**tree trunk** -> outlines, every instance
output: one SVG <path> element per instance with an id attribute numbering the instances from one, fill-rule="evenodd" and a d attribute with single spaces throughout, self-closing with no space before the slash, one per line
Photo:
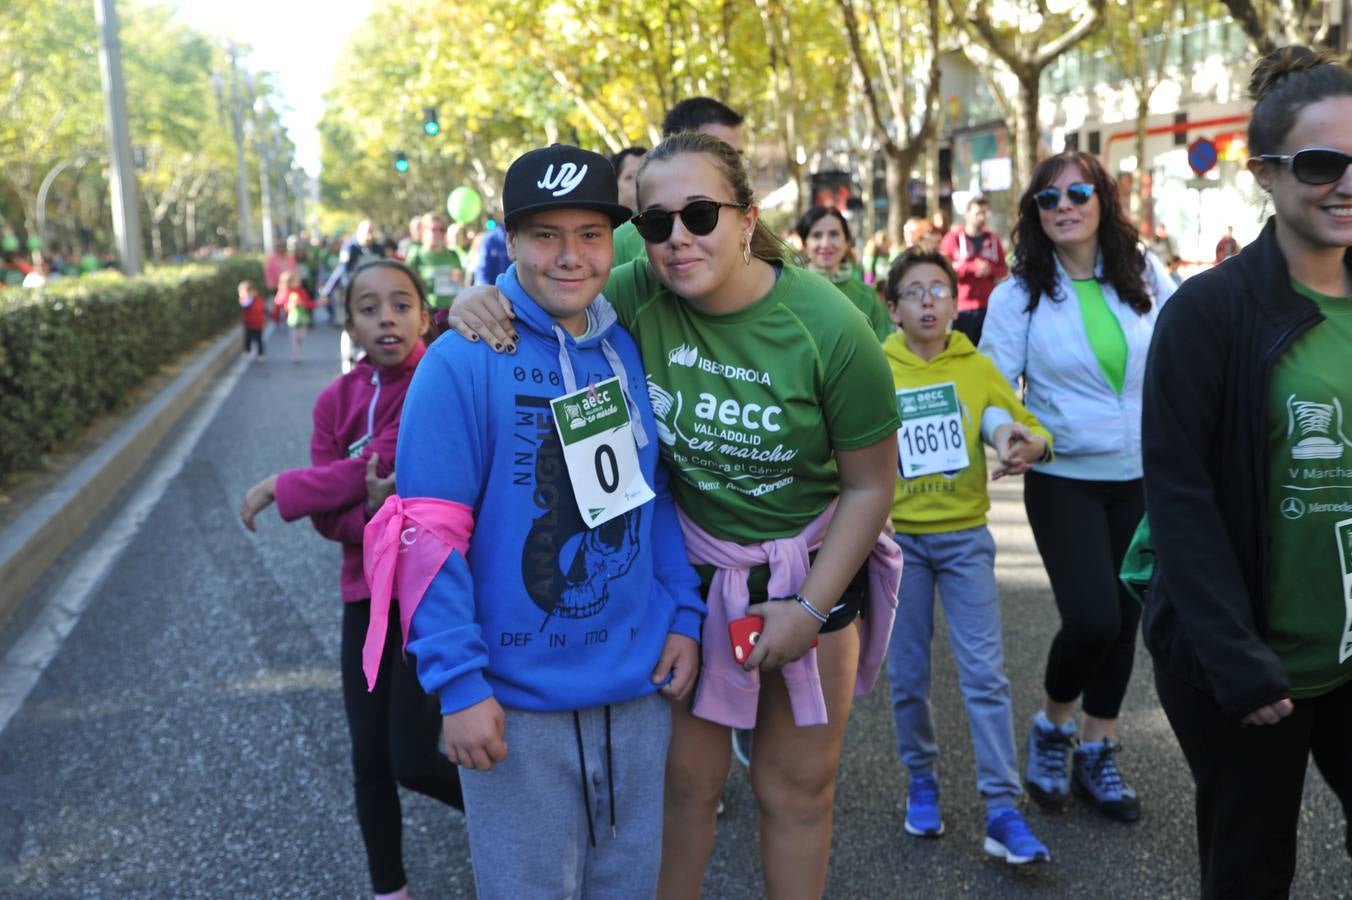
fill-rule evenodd
<path id="1" fill-rule="evenodd" d="M 887 229 L 894 246 L 902 246 L 902 231 L 904 223 L 911 216 L 911 207 L 909 194 L 910 170 L 910 161 L 901 154 L 884 151 L 888 205 L 888 220 Z"/>
<path id="2" fill-rule="evenodd" d="M 940 150 L 937 140 L 932 139 L 926 144 L 925 163 L 926 209 L 928 218 L 938 226 L 936 216 L 943 212 L 940 193 L 941 184 L 940 167 Z"/>
<path id="3" fill-rule="evenodd" d="M 1027 186 L 1038 161 L 1038 139 L 1040 132 L 1038 109 L 1040 97 L 1039 73 L 1035 72 L 1030 75 L 1019 73 L 1019 88 L 1012 100 L 1014 133 L 1013 162 L 1013 181 L 1014 189 L 1010 191 L 1010 221 L 1016 221 L 1018 197 Z"/>
<path id="4" fill-rule="evenodd" d="M 1137 90 L 1137 110 L 1135 126 L 1135 144 L 1136 168 L 1130 201 L 1130 216 L 1138 228 L 1147 218 L 1144 206 L 1144 189 L 1146 177 L 1149 170 L 1145 157 L 1146 149 L 1149 93 L 1141 90 L 1138 85 Z"/>
<path id="5" fill-rule="evenodd" d="M 856 176 L 860 186 L 860 197 L 862 205 L 859 226 L 856 230 L 864 233 L 855 235 L 856 239 L 861 245 L 870 238 L 877 227 L 876 218 L 876 208 L 874 202 L 874 180 L 873 176 L 874 152 L 865 151 L 855 154 Z"/>

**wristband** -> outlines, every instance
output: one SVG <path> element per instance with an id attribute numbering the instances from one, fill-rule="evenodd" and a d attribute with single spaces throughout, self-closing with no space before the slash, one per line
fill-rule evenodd
<path id="1" fill-rule="evenodd" d="M 793 599 L 821 625 L 825 625 L 828 620 L 828 616 L 819 610 L 805 598 L 800 594 L 795 594 Z"/>

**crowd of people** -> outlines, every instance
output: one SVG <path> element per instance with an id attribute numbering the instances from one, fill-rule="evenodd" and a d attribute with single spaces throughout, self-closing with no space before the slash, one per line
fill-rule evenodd
<path id="1" fill-rule="evenodd" d="M 316 402 L 310 465 L 266 477 L 247 491 L 239 513 L 250 530 L 268 504 L 342 544 L 342 683 L 352 742 L 357 814 L 377 899 L 409 896 L 400 852 L 399 784 L 464 810 L 478 896 L 700 897 L 734 746 L 750 767 L 766 895 L 819 898 L 829 866 L 837 767 L 853 701 L 887 673 L 900 764 L 907 773 L 903 830 L 921 840 L 944 834 L 940 757 L 929 701 L 935 600 L 943 605 L 975 753 L 985 852 L 1013 866 L 1052 862 L 1022 799 L 1059 811 L 1076 795 L 1107 818 L 1135 823 L 1147 804 L 1120 764 L 1119 713 L 1132 676 L 1141 617 L 1159 696 L 1195 779 L 1200 887 L 1203 897 L 1284 896 L 1293 878 L 1301 788 L 1310 754 L 1347 812 L 1352 806 L 1352 475 L 1343 406 L 1352 400 L 1352 174 L 1352 71 L 1298 46 L 1265 56 L 1253 74 L 1249 166 L 1275 212 L 1253 246 L 1218 246 L 1218 267 L 1179 284 L 1123 208 L 1115 181 L 1093 154 L 1066 151 L 1041 161 L 1020 193 L 1010 250 L 988 226 L 989 202 L 976 196 L 946 233 L 911 229 L 899 248 L 875 234 L 856 257 L 850 219 L 832 207 L 813 207 L 795 226 L 801 254 L 764 225 L 747 177 L 739 114 L 709 97 L 681 101 L 665 117 L 661 143 L 606 157 L 559 143 L 521 154 L 504 177 L 502 226 L 477 239 L 433 212 L 413 219 L 405 246 L 383 246 L 366 220 L 328 263 L 279 244 L 266 277 L 288 311 L 338 305 L 358 359 Z M 1015 475 L 1051 589 L 1047 612 L 1058 620 L 1021 766 L 1003 644 L 988 481 Z M 260 292 L 240 286 L 247 344 L 261 342 Z M 1143 602 L 1121 573 L 1145 562 Z"/>

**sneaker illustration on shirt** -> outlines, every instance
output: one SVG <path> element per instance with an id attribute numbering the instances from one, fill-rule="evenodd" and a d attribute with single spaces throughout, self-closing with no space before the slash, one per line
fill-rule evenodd
<path id="1" fill-rule="evenodd" d="M 1288 438 L 1298 431 L 1301 437 L 1291 449 L 1292 458 L 1298 460 L 1328 460 L 1341 458 L 1345 451 L 1344 445 L 1352 446 L 1352 440 L 1343 435 L 1343 413 L 1340 401 L 1337 397 L 1332 398 L 1332 403 L 1322 403 L 1305 400 L 1297 400 L 1293 393 L 1287 399 L 1288 423 Z"/>

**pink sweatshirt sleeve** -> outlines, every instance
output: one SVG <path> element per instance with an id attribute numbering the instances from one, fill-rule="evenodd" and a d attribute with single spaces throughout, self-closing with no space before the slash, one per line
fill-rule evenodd
<path id="1" fill-rule="evenodd" d="M 312 513 L 310 517 L 316 531 L 323 537 L 345 544 L 358 544 L 362 542 L 365 527 L 368 521 L 365 500 L 343 510 Z"/>
<path id="2" fill-rule="evenodd" d="M 380 433 L 358 458 L 347 458 L 346 447 L 336 432 L 338 394 L 327 390 L 319 398 L 314 409 L 310 467 L 283 471 L 277 480 L 276 499 L 279 515 L 286 521 L 328 513 L 344 513 L 364 503 L 367 496 L 365 478 L 367 460 L 372 451 L 380 454 L 379 475 L 386 476 L 392 470 L 397 426 Z M 358 528 L 355 542 L 360 542 L 360 532 Z"/>

